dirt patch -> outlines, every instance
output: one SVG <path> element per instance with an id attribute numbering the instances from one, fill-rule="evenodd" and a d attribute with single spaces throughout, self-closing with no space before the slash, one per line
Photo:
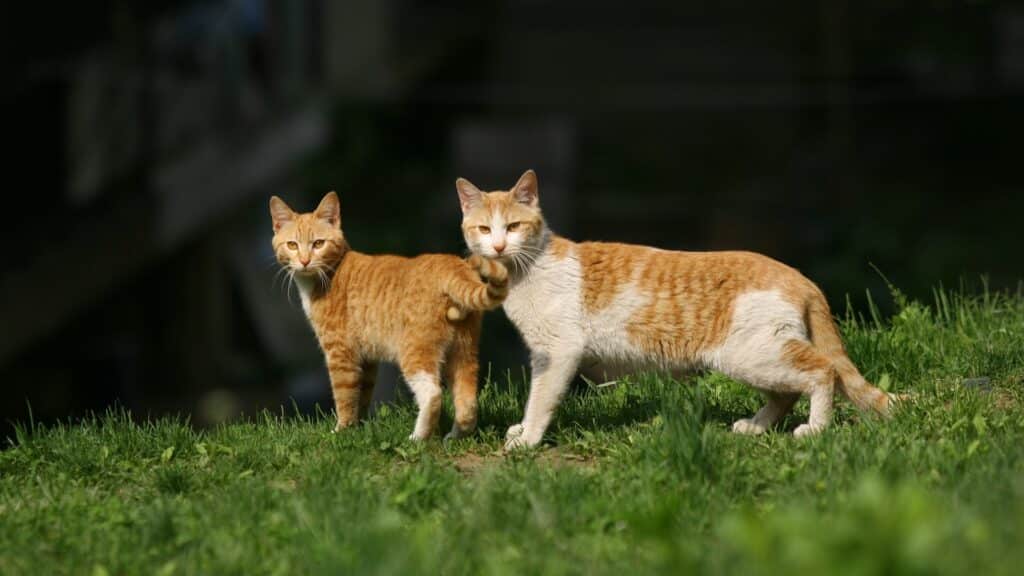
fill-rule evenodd
<path id="1" fill-rule="evenodd" d="M 483 456 L 473 453 L 466 453 L 457 456 L 453 459 L 453 463 L 457 470 L 464 475 L 469 476 L 474 475 L 490 463 L 498 459 L 491 455 Z"/>
<path id="2" fill-rule="evenodd" d="M 1019 401 L 1015 394 L 1008 390 L 1004 389 L 997 389 L 992 392 L 993 402 L 996 408 L 1003 410 L 1010 410 L 1018 408 L 1019 404 Z"/>
<path id="3" fill-rule="evenodd" d="M 520 456 L 526 458 L 531 458 L 538 462 L 555 467 L 595 468 L 598 462 L 596 457 L 577 454 L 557 447 L 545 449 L 535 454 Z M 500 464 L 509 458 L 514 458 L 519 456 L 511 456 L 499 451 L 485 454 L 473 453 L 460 454 L 452 459 L 453 464 L 459 472 L 467 476 L 475 475 L 486 468 Z"/>
<path id="4" fill-rule="evenodd" d="M 541 453 L 538 458 L 554 466 L 565 466 L 590 468 L 596 466 L 598 462 L 597 458 L 593 456 L 588 456 L 575 453 L 562 449 L 556 447 Z"/>

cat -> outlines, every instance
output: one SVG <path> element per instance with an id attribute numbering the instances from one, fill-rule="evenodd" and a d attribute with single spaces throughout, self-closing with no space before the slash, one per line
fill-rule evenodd
<path id="1" fill-rule="evenodd" d="M 396 362 L 416 399 L 419 411 L 411 439 L 422 440 L 431 436 L 437 427 L 442 403 L 441 369 L 452 390 L 456 418 L 448 439 L 465 436 L 475 430 L 477 417 L 478 348 L 483 311 L 499 307 L 508 292 L 507 271 L 501 263 L 474 256 L 467 261 L 451 255 L 431 254 L 410 258 L 388 255 L 366 255 L 351 250 L 342 232 L 339 196 L 332 190 L 312 213 L 298 214 L 276 195 L 269 200 L 273 227 L 272 247 L 279 263 L 299 289 L 302 305 L 326 358 L 336 410 L 336 431 L 351 426 L 367 414 L 379 361 Z"/>
<path id="2" fill-rule="evenodd" d="M 831 421 L 835 387 L 862 409 L 888 415 L 895 398 L 868 383 L 847 356 L 826 300 L 817 286 L 798 271 L 764 255 L 748 252 L 679 252 L 629 244 L 594 242 L 576 243 L 551 233 L 540 210 L 537 175 L 531 169 L 508 191 L 483 192 L 465 179 L 457 179 L 456 186 L 463 214 L 462 231 L 471 253 L 507 264 L 511 289 L 502 307 L 529 347 L 532 370 L 529 395 L 523 420 L 507 429 L 506 449 L 536 446 L 543 436 L 571 380 L 584 362 L 592 375 L 615 375 L 636 369 L 679 371 L 712 368 L 762 391 L 767 403 L 753 416 L 733 423 L 734 432 L 753 434 L 764 432 L 786 415 L 802 393 L 810 396 L 810 419 L 795 429 L 796 437 L 821 432 Z"/>

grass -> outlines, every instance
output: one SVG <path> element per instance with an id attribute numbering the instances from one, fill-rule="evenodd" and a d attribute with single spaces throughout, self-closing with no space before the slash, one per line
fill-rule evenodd
<path id="1" fill-rule="evenodd" d="M 200 432 L 181 419 L 139 423 L 121 411 L 51 428 L 22 428 L 0 457 L 0 574 L 425 573 L 479 574 L 671 572 L 903 574 L 1017 573 L 1024 556 L 1024 297 L 989 294 L 975 297 L 939 292 L 930 307 L 898 297 L 902 311 L 889 320 L 848 315 L 842 324 L 852 357 L 871 380 L 916 396 L 891 422 L 861 416 L 842 403 L 834 427 L 818 438 L 798 440 L 785 433 L 807 416 L 803 401 L 778 432 L 758 437 L 733 436 L 729 424 L 758 408 L 758 394 L 717 374 L 696 376 L 683 384 L 655 375 L 641 376 L 622 386 L 582 391 L 566 399 L 544 450 L 501 455 L 502 431 L 522 413 L 523 388 L 489 385 L 482 392 L 481 434 L 452 444 L 407 442 L 414 415 L 410 406 L 385 407 L 363 427 L 332 436 L 327 416 L 312 418 L 267 414 L 249 421 Z M 991 391 L 962 385 L 964 377 L 990 377 Z"/>

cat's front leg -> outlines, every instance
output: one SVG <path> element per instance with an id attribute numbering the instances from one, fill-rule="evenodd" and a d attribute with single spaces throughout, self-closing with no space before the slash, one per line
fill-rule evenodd
<path id="1" fill-rule="evenodd" d="M 551 353 L 536 352 L 531 355 L 531 382 L 529 396 L 524 418 L 521 424 L 514 425 L 507 430 L 505 449 L 510 450 L 519 448 L 536 446 L 540 443 L 547 428 L 578 367 L 582 352 L 572 348 Z"/>
<path id="2" fill-rule="evenodd" d="M 359 418 L 360 401 L 362 394 L 361 387 L 362 371 L 359 365 L 351 360 L 345 354 L 333 354 L 328 357 L 328 366 L 337 418 L 335 432 L 353 425 L 357 423 Z"/>

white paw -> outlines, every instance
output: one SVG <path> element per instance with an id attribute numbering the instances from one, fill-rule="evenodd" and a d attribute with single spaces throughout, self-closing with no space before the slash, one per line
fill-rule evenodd
<path id="1" fill-rule="evenodd" d="M 507 451 L 533 447 L 541 443 L 542 435 L 533 435 L 528 433 L 522 425 L 518 424 L 509 428 L 506 436 L 506 440 L 504 448 Z"/>
<path id="2" fill-rule="evenodd" d="M 530 443 L 522 436 L 518 436 L 513 438 L 507 439 L 504 446 L 504 451 L 510 451 L 528 448 L 534 445 Z"/>
<path id="3" fill-rule="evenodd" d="M 767 429 L 763 426 L 755 423 L 753 419 L 740 419 L 733 423 L 732 429 L 734 433 L 755 435 L 764 433 Z"/>
<path id="4" fill-rule="evenodd" d="M 820 433 L 824 429 L 820 427 L 812 427 L 808 422 L 797 427 L 794 431 L 794 437 L 801 437 L 812 436 Z"/>
<path id="5" fill-rule="evenodd" d="M 411 441 L 418 442 L 427 440 L 430 436 L 429 432 L 414 431 L 408 438 Z"/>
<path id="6" fill-rule="evenodd" d="M 516 424 L 509 427 L 506 433 L 505 438 L 507 442 L 522 436 L 524 428 L 523 428 L 522 424 Z"/>

